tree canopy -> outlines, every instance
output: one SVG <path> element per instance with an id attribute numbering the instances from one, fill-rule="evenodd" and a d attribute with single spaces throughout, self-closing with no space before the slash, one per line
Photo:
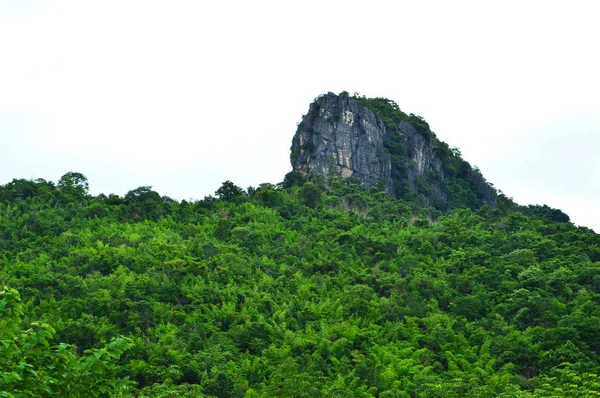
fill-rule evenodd
<path id="1" fill-rule="evenodd" d="M 588 229 L 574 226 L 562 212 L 544 206 L 522 207 L 500 194 L 498 207 L 461 208 L 445 213 L 409 199 L 395 200 L 376 187 L 368 190 L 347 180 L 292 175 L 279 185 L 264 184 L 247 192 L 228 181 L 211 197 L 192 202 L 171 200 L 144 186 L 124 195 L 90 195 L 84 175 L 69 173 L 56 184 L 43 180 L 15 180 L 0 187 L 0 286 L 6 286 L 0 293 L 0 396 L 81 396 L 126 397 L 184 396 L 237 397 L 583 397 L 600 395 L 600 236 Z"/>

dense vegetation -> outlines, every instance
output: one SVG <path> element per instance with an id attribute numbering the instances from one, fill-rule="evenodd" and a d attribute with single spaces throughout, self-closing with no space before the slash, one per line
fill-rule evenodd
<path id="1" fill-rule="evenodd" d="M 439 140 L 423 117 L 403 112 L 394 101 L 384 98 L 369 98 L 355 94 L 352 98 L 372 111 L 377 118 L 383 122 L 390 136 L 385 146 L 391 161 L 391 176 L 394 183 L 395 197 L 401 198 L 432 207 L 443 212 L 467 207 L 475 210 L 484 204 L 483 198 L 489 191 L 478 169 L 472 168 L 470 164 L 462 158 L 459 150 L 455 148 L 450 148 L 448 144 Z M 442 165 L 441 171 L 426 170 L 421 176 L 413 170 L 414 163 L 410 161 L 414 156 L 413 149 L 406 146 L 406 140 L 399 127 L 402 122 L 410 124 L 428 143 L 441 161 Z M 448 197 L 441 197 L 440 192 L 446 193 Z M 411 184 L 409 181 L 410 174 L 414 180 Z M 348 96 L 347 91 L 340 94 Z"/>
<path id="2" fill-rule="evenodd" d="M 520 207 L 500 194 L 498 208 L 459 209 L 443 216 L 412 201 L 394 200 L 376 188 L 369 191 L 347 181 L 288 175 L 284 183 L 243 190 L 227 181 L 211 196 L 197 202 L 175 201 L 143 186 L 123 196 L 90 196 L 84 175 L 69 172 L 56 184 L 43 180 L 17 180 L 0 187 L 0 286 L 7 286 L 0 295 L 0 396 L 78 396 L 147 397 L 164 396 L 269 397 L 588 397 L 600 395 L 600 236 L 590 230 L 573 226 L 562 212 L 546 207 Z"/>

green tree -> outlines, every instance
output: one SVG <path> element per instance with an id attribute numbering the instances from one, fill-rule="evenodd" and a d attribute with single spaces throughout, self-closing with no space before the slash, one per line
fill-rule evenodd
<path id="1" fill-rule="evenodd" d="M 318 207 L 320 205 L 322 198 L 322 193 L 318 186 L 311 181 L 309 181 L 304 184 L 300 190 L 300 197 L 302 198 L 303 202 L 307 207 L 314 208 Z"/>
<path id="2" fill-rule="evenodd" d="M 131 340 L 121 337 L 115 338 L 102 349 L 86 350 L 84 356 L 76 357 L 74 347 L 65 344 L 49 345 L 56 331 L 46 323 L 33 322 L 26 331 L 21 328 L 23 313 L 23 308 L 18 290 L 5 288 L 0 293 L 0 396 L 9 398 L 27 396 L 51 397 L 60 396 L 84 397 L 105 395 L 117 384 L 114 374 L 115 364 L 125 350 L 131 347 Z"/>
<path id="3" fill-rule="evenodd" d="M 76 172 L 68 172 L 60 178 L 56 187 L 65 201 L 79 201 L 86 197 L 89 193 L 88 179 L 83 174 Z"/>
<path id="4" fill-rule="evenodd" d="M 242 188 L 238 187 L 233 183 L 227 179 L 215 193 L 216 197 L 222 200 L 227 201 L 234 201 L 243 197 L 245 193 Z"/>
<path id="5" fill-rule="evenodd" d="M 127 193 L 124 198 L 124 204 L 127 206 L 126 217 L 133 220 L 148 219 L 157 220 L 164 212 L 165 205 L 159 193 L 151 189 L 151 186 L 142 186 Z"/>

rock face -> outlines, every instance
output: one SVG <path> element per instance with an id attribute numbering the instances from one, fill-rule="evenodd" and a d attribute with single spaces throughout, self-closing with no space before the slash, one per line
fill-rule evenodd
<path id="1" fill-rule="evenodd" d="M 486 204 L 496 208 L 496 193 L 485 181 L 479 172 L 472 169 L 469 164 L 451 151 L 446 144 L 438 140 L 421 118 L 409 116 L 396 109 L 401 121 L 391 124 L 390 118 L 386 123 L 376 117 L 373 111 L 356 99 L 346 94 L 337 95 L 329 93 L 317 98 L 311 105 L 308 113 L 299 125 L 292 142 L 291 161 L 294 171 L 304 174 L 323 174 L 326 178 L 340 176 L 345 178 L 354 177 L 365 187 L 371 187 L 381 181 L 389 194 L 398 197 L 408 194 L 421 198 L 425 203 L 441 209 L 447 208 L 450 203 L 454 207 L 477 207 Z"/>
<path id="2" fill-rule="evenodd" d="M 440 178 L 444 179 L 445 175 L 442 160 L 435 152 L 435 140 L 427 139 L 419 133 L 417 129 L 407 121 L 401 121 L 397 127 L 403 136 L 408 160 L 408 167 L 406 167 L 408 185 L 412 191 L 419 192 L 419 188 L 417 184 L 417 177 L 425 175 L 426 172 L 432 172 L 439 173 Z M 431 195 L 433 199 L 447 203 L 447 195 L 443 190 L 440 183 L 437 181 L 431 184 Z"/>
<path id="3" fill-rule="evenodd" d="M 380 179 L 385 183 L 387 192 L 393 194 L 393 186 L 391 178 L 391 162 L 384 145 L 388 134 L 382 121 L 377 120 L 373 112 L 347 96 L 339 96 L 329 93 L 310 105 L 309 111 L 300 124 L 292 142 L 292 165 L 294 170 L 304 173 L 322 174 L 326 176 L 357 177 L 363 185 L 369 187 L 375 185 Z"/>

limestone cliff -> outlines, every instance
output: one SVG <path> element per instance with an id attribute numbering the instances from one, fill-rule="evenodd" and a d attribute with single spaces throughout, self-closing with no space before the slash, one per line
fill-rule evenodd
<path id="1" fill-rule="evenodd" d="M 292 142 L 292 164 L 294 169 L 303 173 L 315 173 L 327 176 L 334 175 L 346 178 L 357 177 L 363 185 L 369 187 L 375 185 L 380 179 L 384 182 L 389 193 L 393 194 L 390 157 L 384 145 L 388 135 L 384 123 L 376 118 L 372 111 L 347 96 L 339 96 L 329 93 L 311 104 L 309 111 L 300 124 Z"/>
<path id="2" fill-rule="evenodd" d="M 291 160 L 294 171 L 304 174 L 321 174 L 327 176 L 355 177 L 363 186 L 370 187 L 381 181 L 388 193 L 395 196 L 416 198 L 438 209 L 469 207 L 475 208 L 485 204 L 496 207 L 496 192 L 487 184 L 479 172 L 475 170 L 456 153 L 449 149 L 448 145 L 438 140 L 424 120 L 418 116 L 405 114 L 391 101 L 380 98 L 351 97 L 345 93 L 338 95 L 328 93 L 317 98 L 310 106 L 308 114 L 302 120 L 293 139 Z"/>

